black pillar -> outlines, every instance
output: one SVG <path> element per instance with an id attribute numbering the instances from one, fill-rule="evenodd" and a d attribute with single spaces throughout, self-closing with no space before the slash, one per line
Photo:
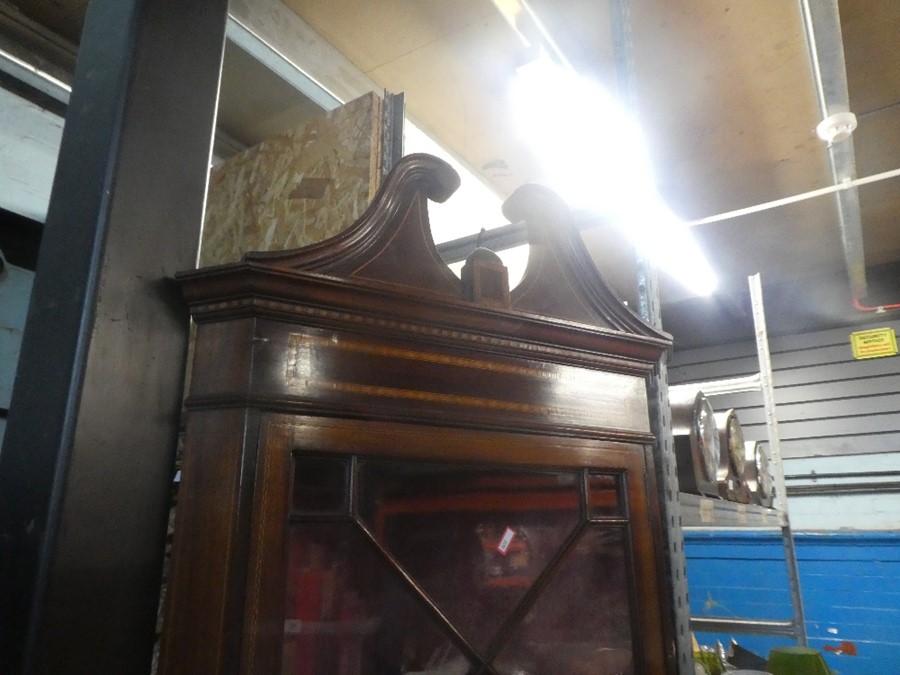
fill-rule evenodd
<path id="1" fill-rule="evenodd" d="M 149 672 L 169 491 L 180 404 L 188 320 L 170 280 L 175 271 L 194 267 L 201 226 L 227 15 L 227 0 L 92 0 L 88 9 L 48 215 L 0 461 L 0 671 L 4 673 L 106 673 L 120 675 Z"/>

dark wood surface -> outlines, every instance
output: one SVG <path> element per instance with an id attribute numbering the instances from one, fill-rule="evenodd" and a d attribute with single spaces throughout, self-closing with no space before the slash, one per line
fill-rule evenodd
<path id="1" fill-rule="evenodd" d="M 618 302 L 588 258 L 557 197 L 537 187 L 524 188 L 507 206 L 509 215 L 526 221 L 535 243 L 523 284 L 509 294 L 508 308 L 501 293 L 478 300 L 440 261 L 430 237 L 425 198 L 446 198 L 455 186 L 456 176 L 442 161 L 421 154 L 403 159 L 363 217 L 333 239 L 296 251 L 248 255 L 243 263 L 185 273 L 179 277 L 197 326 L 181 499 L 175 525 L 174 559 L 162 661 L 163 673 L 269 673 L 278 671 L 284 618 L 285 542 L 292 452 L 298 448 L 333 454 L 366 454 L 407 459 L 550 467 L 584 466 L 625 472 L 639 638 L 638 673 L 673 672 L 672 638 L 666 624 L 669 600 L 659 562 L 663 554 L 651 460 L 645 378 L 669 344 L 667 336 L 649 327 Z"/>
<path id="2" fill-rule="evenodd" d="M 160 577 L 183 390 L 189 319 L 171 275 L 196 261 L 215 120 L 228 8 L 227 0 L 203 0 L 189 3 L 98 0 L 77 5 L 84 24 L 54 177 L 16 373 L 0 459 L 0 673 L 144 675 L 150 671 L 157 621 Z M 13 21 L 22 37 L 36 30 L 19 14 Z"/>

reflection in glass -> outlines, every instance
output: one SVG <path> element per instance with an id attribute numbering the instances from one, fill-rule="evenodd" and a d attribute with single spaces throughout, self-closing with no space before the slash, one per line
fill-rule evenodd
<path id="1" fill-rule="evenodd" d="M 508 642 L 493 663 L 497 671 L 504 675 L 553 673 L 605 675 L 630 674 L 634 672 L 632 649 L 627 550 L 624 529 L 606 529 L 590 526 L 567 556 L 523 620 L 513 631 Z"/>
<path id="2" fill-rule="evenodd" d="M 282 675 L 381 675 L 435 671 L 436 666 L 458 669 L 445 671 L 466 673 L 470 665 L 436 625 L 422 604 L 376 552 L 354 524 L 349 522 L 294 525 L 289 529 L 287 582 Z"/>
<path id="3" fill-rule="evenodd" d="M 294 512 L 339 514 L 348 512 L 349 505 L 347 487 L 349 472 L 349 459 L 316 457 L 294 457 L 293 494 L 292 505 Z"/>
<path id="4" fill-rule="evenodd" d="M 378 539 L 474 647 L 484 649 L 580 522 L 580 492 L 577 472 L 552 473 L 375 462 L 360 463 L 361 517 Z"/>
<path id="5" fill-rule="evenodd" d="M 628 545 L 622 475 L 577 469 L 549 471 L 356 458 L 354 481 L 349 481 L 351 458 L 296 457 L 287 548 L 288 562 L 282 675 L 561 675 L 633 673 Z"/>
<path id="6" fill-rule="evenodd" d="M 624 517 L 625 513 L 621 503 L 619 491 L 619 479 L 617 475 L 590 473 L 588 480 L 588 494 L 589 514 L 591 518 L 616 517 Z"/>

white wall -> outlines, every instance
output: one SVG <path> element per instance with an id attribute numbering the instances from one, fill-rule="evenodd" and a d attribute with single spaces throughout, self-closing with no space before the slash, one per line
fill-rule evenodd
<path id="1" fill-rule="evenodd" d="M 0 87 L 0 207 L 39 222 L 45 222 L 64 122 L 62 118 L 39 107 Z"/>
<path id="2" fill-rule="evenodd" d="M 815 495 L 791 496 L 789 500 L 789 509 L 792 527 L 796 530 L 874 530 L 887 531 L 900 530 L 900 453 L 883 453 L 828 457 L 793 459 L 784 461 L 786 476 L 808 476 L 814 473 L 821 477 L 788 480 L 789 487 L 815 485 L 840 489 L 840 486 L 895 482 L 898 492 L 881 491 L 872 493 Z M 893 472 L 897 475 L 866 475 L 874 472 Z M 844 478 L 828 477 L 828 474 L 850 474 Z"/>

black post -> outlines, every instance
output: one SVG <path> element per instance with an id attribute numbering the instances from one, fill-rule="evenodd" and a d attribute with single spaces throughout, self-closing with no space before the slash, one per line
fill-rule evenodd
<path id="1" fill-rule="evenodd" d="M 92 0 L 88 9 L 48 215 L 0 461 L 0 671 L 4 673 L 149 673 L 169 491 L 180 404 L 188 321 L 169 279 L 178 270 L 194 267 L 201 227 L 227 15 L 227 0 Z"/>

